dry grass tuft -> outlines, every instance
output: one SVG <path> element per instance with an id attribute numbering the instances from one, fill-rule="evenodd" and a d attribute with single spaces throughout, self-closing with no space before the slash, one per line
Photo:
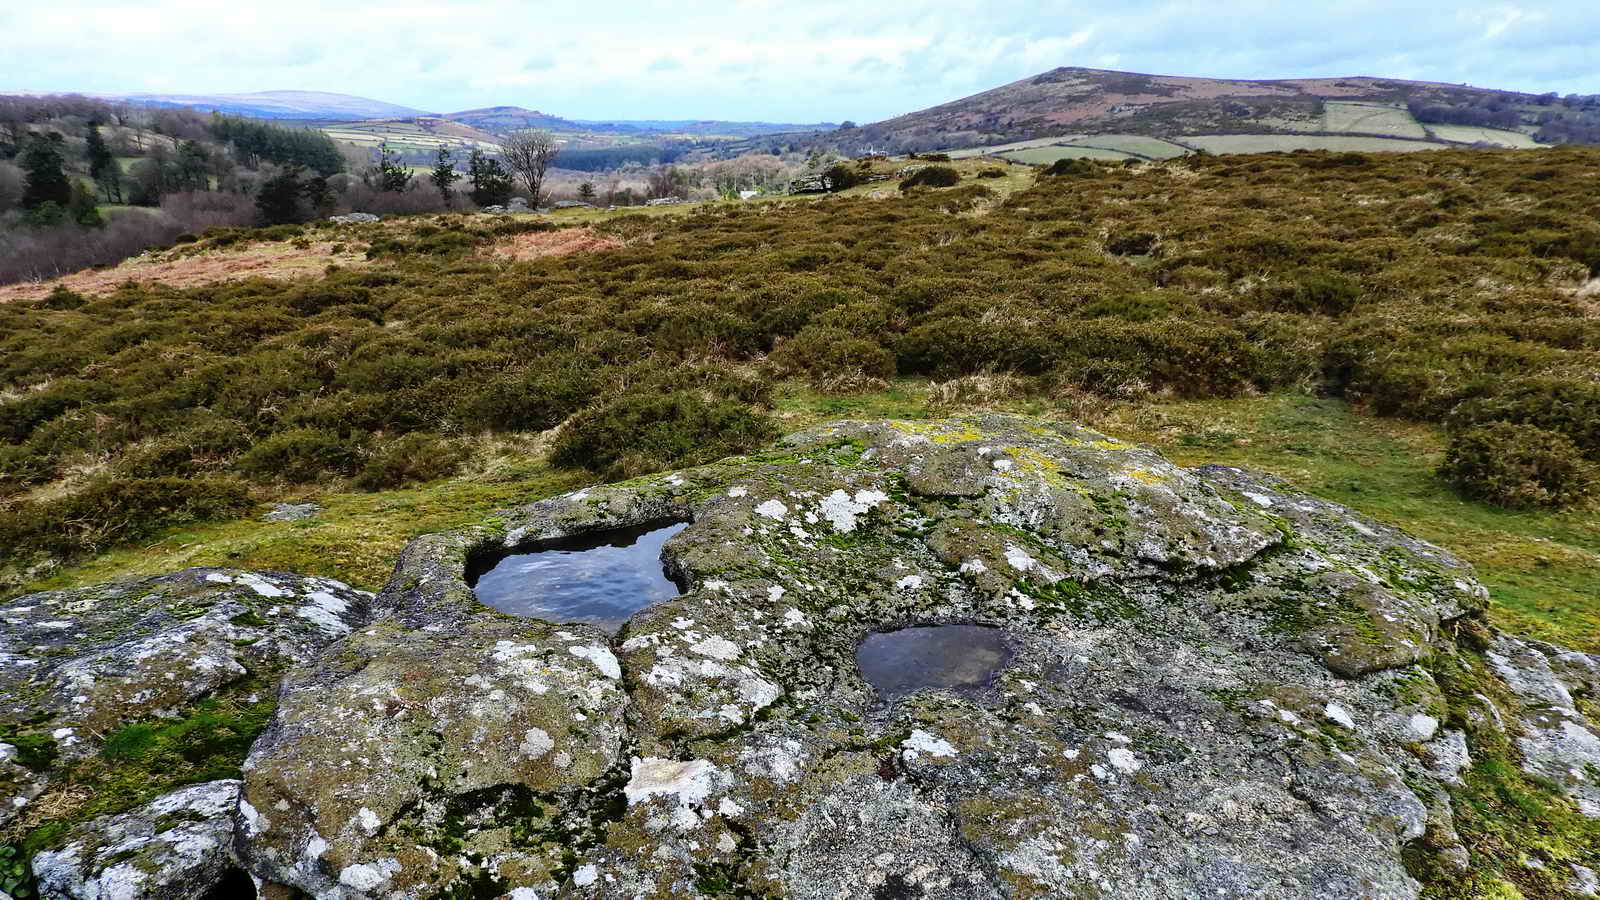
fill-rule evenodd
<path id="1" fill-rule="evenodd" d="M 623 242 L 614 237 L 602 234 L 590 227 L 581 227 L 542 232 L 535 232 L 516 235 L 494 245 L 490 252 L 496 257 L 515 260 L 532 260 L 578 253 L 592 253 L 618 249 L 624 246 Z"/>
<path id="2" fill-rule="evenodd" d="M 158 283 L 179 288 L 259 278 L 290 280 L 321 275 L 327 266 L 356 267 L 367 265 L 368 261 L 362 253 L 331 241 L 315 242 L 299 248 L 287 242 L 273 241 L 196 254 L 182 247 L 172 251 L 146 253 L 115 266 L 81 271 L 47 281 L 23 282 L 0 286 L 0 302 L 41 299 L 58 287 L 88 295 L 108 293 L 127 281 Z"/>

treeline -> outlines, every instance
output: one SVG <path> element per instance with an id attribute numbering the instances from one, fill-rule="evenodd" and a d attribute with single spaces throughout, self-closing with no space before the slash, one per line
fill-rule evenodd
<path id="1" fill-rule="evenodd" d="M 1493 94 L 1465 102 L 1412 100 L 1407 107 L 1420 123 L 1459 125 L 1515 130 L 1526 125 L 1538 125 L 1533 137 L 1538 141 L 1549 144 L 1600 144 L 1600 95 L 1568 95 L 1564 97 L 1552 93 L 1530 98 L 1513 94 Z"/>
<path id="2" fill-rule="evenodd" d="M 1522 113 L 1514 107 L 1493 101 L 1482 105 L 1453 105 L 1413 101 L 1408 104 L 1408 109 L 1418 122 L 1425 124 L 1441 124 L 1471 126 L 1513 130 L 1522 124 Z"/>
<path id="3" fill-rule="evenodd" d="M 693 149 L 693 145 L 673 143 L 664 145 L 632 145 L 590 150 L 562 150 L 560 158 L 560 168 L 586 172 L 603 172 L 622 168 L 631 164 L 648 166 L 676 162 Z"/>
<path id="4" fill-rule="evenodd" d="M 285 166 L 301 166 L 324 176 L 332 175 L 344 170 L 344 158 L 334 141 L 326 134 L 318 130 L 303 128 L 291 128 L 238 117 L 214 114 L 209 124 L 210 133 L 218 141 L 230 146 L 241 163 L 257 169 L 263 161 Z"/>

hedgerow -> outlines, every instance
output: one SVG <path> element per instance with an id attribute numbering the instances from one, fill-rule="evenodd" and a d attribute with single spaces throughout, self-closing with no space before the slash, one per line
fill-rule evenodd
<path id="1" fill-rule="evenodd" d="M 1037 378 L 1054 388 L 1132 397 L 1154 392 L 1198 399 L 1294 387 L 1345 396 L 1374 413 L 1467 427 L 1506 420 L 1565 436 L 1589 462 L 1600 461 L 1600 323 L 1593 291 L 1580 290 L 1600 263 L 1600 149 L 1564 148 L 1538 151 L 1452 151 L 1345 158 L 1316 153 L 1202 158 L 1128 168 L 1075 160 L 1002 202 L 976 182 L 882 199 L 834 197 L 824 202 L 711 206 L 671 219 L 622 216 L 599 227 L 623 245 L 605 252 L 509 263 L 484 251 L 506 231 L 550 226 L 455 214 L 352 226 L 317 223 L 277 231 L 207 230 L 193 252 L 243 240 L 317 238 L 376 248 L 372 265 L 298 282 L 250 280 L 183 289 L 127 283 L 107 294 L 0 303 L 0 495 L 13 528 L 0 553 L 22 555 L 73 543 L 13 524 L 86 489 L 85 471 L 128 483 L 174 476 L 268 489 L 290 481 L 387 486 L 449 474 L 420 462 L 476 432 L 564 430 L 559 461 L 618 476 L 734 451 L 771 432 L 764 412 L 771 379 L 799 375 L 826 391 L 846 391 L 893 374 L 952 378 L 990 373 Z M 233 501 L 192 507 L 192 514 L 232 514 Z"/>

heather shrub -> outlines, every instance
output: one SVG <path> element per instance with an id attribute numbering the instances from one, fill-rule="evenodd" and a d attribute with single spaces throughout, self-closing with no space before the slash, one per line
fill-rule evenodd
<path id="1" fill-rule="evenodd" d="M 250 448 L 239 460 L 239 470 L 261 481 L 279 480 L 294 483 L 314 482 L 329 475 L 349 475 L 361 464 L 361 449 L 359 441 L 327 429 L 297 428 L 269 436 Z"/>
<path id="2" fill-rule="evenodd" d="M 840 328 L 812 325 L 780 344 L 769 359 L 783 373 L 802 375 L 814 384 L 865 387 L 870 381 L 886 379 L 895 375 L 895 355 L 876 341 Z"/>
<path id="3" fill-rule="evenodd" d="M 751 450 L 775 438 L 778 429 L 767 416 L 737 402 L 705 399 L 693 392 L 682 391 L 666 395 L 630 394 L 587 409 L 567 424 L 552 451 L 552 461 L 557 465 L 590 470 L 612 481 L 677 466 L 698 465 Z"/>
<path id="4" fill-rule="evenodd" d="M 1500 385 L 1491 394 L 1465 401 L 1452 412 L 1449 424 L 1458 429 L 1500 421 L 1532 426 L 1566 436 L 1589 461 L 1600 462 L 1600 383 L 1590 380 L 1555 377 L 1534 377 L 1510 380 Z"/>
<path id="5" fill-rule="evenodd" d="M 1466 495 L 1497 505 L 1512 507 L 1565 507 L 1582 501 L 1596 493 L 1597 478 L 1594 464 L 1585 460 L 1576 445 L 1564 435 L 1531 425 L 1494 422 L 1461 429 L 1453 434 L 1440 473 Z"/>
<path id="6" fill-rule="evenodd" d="M 430 481 L 454 474 L 467 457 L 466 451 L 458 445 L 445 439 L 422 433 L 412 433 L 384 443 L 375 450 L 355 478 L 355 485 L 367 490 L 382 490 L 396 488 L 409 483 Z"/>
<path id="7" fill-rule="evenodd" d="M 542 431 L 553 427 L 588 404 L 600 394 L 604 385 L 593 368 L 572 366 L 545 366 L 535 365 L 523 370 L 505 372 L 486 381 L 462 398 L 460 412 L 463 423 L 469 427 L 503 431 Z"/>
<path id="8" fill-rule="evenodd" d="M 95 552 L 111 545 L 141 538 L 169 527 L 238 516 L 248 511 L 254 504 L 243 484 L 226 478 L 167 478 L 100 478 L 67 495 L 44 501 L 23 502 L 0 510 L 0 559 L 37 549 L 67 557 Z"/>

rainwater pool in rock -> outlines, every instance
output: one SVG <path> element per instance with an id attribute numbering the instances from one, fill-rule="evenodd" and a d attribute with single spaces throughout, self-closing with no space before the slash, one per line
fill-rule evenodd
<path id="1" fill-rule="evenodd" d="M 468 576 L 479 601 L 507 613 L 560 623 L 575 622 L 593 624 L 615 633 L 634 612 L 646 606 L 681 595 L 679 588 L 665 575 L 660 555 L 664 542 L 687 526 L 684 522 L 666 523 L 656 522 L 634 527 L 597 532 L 542 542 L 524 551 L 489 560 Z"/>
<path id="2" fill-rule="evenodd" d="M 870 634 L 857 649 L 857 664 L 863 676 L 884 699 L 891 699 L 929 688 L 955 691 L 961 693 L 976 693 L 991 685 L 997 673 L 1010 662 L 1012 655 L 1001 630 L 995 628 L 969 625 L 942 625 L 906 628 L 895 631 Z"/>

